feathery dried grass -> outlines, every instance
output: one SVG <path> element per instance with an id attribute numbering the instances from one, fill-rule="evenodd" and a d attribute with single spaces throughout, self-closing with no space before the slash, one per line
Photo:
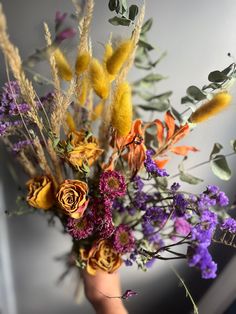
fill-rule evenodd
<path id="1" fill-rule="evenodd" d="M 73 73 L 70 65 L 67 59 L 63 53 L 62 52 L 60 48 L 57 48 L 53 53 L 55 60 L 58 72 L 59 77 L 64 80 L 67 81 L 71 81 L 71 80 L 73 77 Z"/>
<path id="2" fill-rule="evenodd" d="M 37 173 L 36 169 L 23 150 L 21 150 L 17 155 L 17 159 L 18 161 L 21 165 L 26 173 L 27 174 L 31 177 L 33 177 L 37 175 Z"/>
<path id="3" fill-rule="evenodd" d="M 48 163 L 43 149 L 39 139 L 38 136 L 36 136 L 33 142 L 33 144 L 37 154 L 37 159 L 40 167 L 47 175 L 51 175 L 52 177 L 52 173 L 50 167 L 49 168 Z"/>

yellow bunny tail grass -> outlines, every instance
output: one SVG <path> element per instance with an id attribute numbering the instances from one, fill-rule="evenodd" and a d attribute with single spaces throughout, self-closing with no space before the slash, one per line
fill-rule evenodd
<path id="1" fill-rule="evenodd" d="M 66 123 L 70 131 L 72 131 L 76 130 L 76 127 L 75 122 L 71 113 L 68 111 L 66 114 Z"/>
<path id="2" fill-rule="evenodd" d="M 99 62 L 97 59 L 92 59 L 90 67 L 90 76 L 91 84 L 95 92 L 100 98 L 105 99 L 108 97 L 109 93 L 109 84 L 107 76 L 105 71 L 103 67 Z"/>
<path id="3" fill-rule="evenodd" d="M 66 58 L 62 52 L 58 47 L 54 52 L 54 56 L 57 68 L 58 69 L 58 73 L 60 77 L 61 78 L 66 81 L 70 81 L 72 79 L 73 75 L 71 68 Z"/>
<path id="4" fill-rule="evenodd" d="M 92 113 L 91 117 L 92 121 L 94 121 L 98 119 L 100 117 L 101 117 L 104 107 L 104 102 L 102 101 L 98 103 L 94 109 L 94 111 Z"/>
<path id="5" fill-rule="evenodd" d="M 107 61 L 107 65 L 106 63 L 108 73 L 114 75 L 118 74 L 118 73 L 124 64 L 127 60 L 132 50 L 133 43 L 131 40 L 127 40 L 127 41 L 122 42 L 113 53 L 109 59 Z"/>
<path id="6" fill-rule="evenodd" d="M 112 109 L 112 116 L 111 123 L 112 121 L 112 126 L 116 129 L 119 136 L 126 136 L 130 132 L 132 124 L 132 98 L 130 85 L 126 82 L 124 82 L 119 85 L 118 85 L 114 99 L 114 101 Z"/>
<path id="7" fill-rule="evenodd" d="M 221 92 L 217 94 L 216 94 L 212 99 L 204 104 L 200 107 L 191 115 L 190 120 L 191 123 L 200 123 L 206 120 L 219 113 L 224 109 L 230 104 L 232 98 L 230 94 L 227 92 Z"/>
<path id="8" fill-rule="evenodd" d="M 78 89 L 78 100 L 81 106 L 82 104 L 82 107 L 85 103 L 88 95 L 89 86 L 89 82 L 87 77 L 84 77 L 81 81 L 78 87 L 79 91 Z"/>
<path id="9" fill-rule="evenodd" d="M 113 52 L 113 48 L 111 44 L 109 43 L 108 42 L 105 46 L 105 49 L 103 58 L 104 64 L 106 64 L 109 58 L 112 56 Z"/>
<path id="10" fill-rule="evenodd" d="M 85 51 L 85 52 L 78 54 L 76 61 L 75 67 L 75 71 L 78 76 L 86 71 L 88 68 L 90 61 L 91 58 L 89 52 Z"/>

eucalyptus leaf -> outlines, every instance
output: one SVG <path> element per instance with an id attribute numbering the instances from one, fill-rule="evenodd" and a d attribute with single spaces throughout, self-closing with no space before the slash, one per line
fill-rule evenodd
<path id="1" fill-rule="evenodd" d="M 227 161 L 224 155 L 216 155 L 211 161 L 211 168 L 214 174 L 221 179 L 227 181 L 230 179 L 232 174 L 227 162 Z"/>
<path id="2" fill-rule="evenodd" d="M 212 151 L 210 155 L 210 160 L 214 158 L 216 154 L 217 154 L 222 150 L 223 146 L 219 143 L 214 143 L 214 145 Z"/>
<path id="3" fill-rule="evenodd" d="M 129 8 L 129 19 L 133 21 L 134 21 L 136 17 L 138 14 L 139 9 L 137 5 L 131 5 Z"/>
<path id="4" fill-rule="evenodd" d="M 223 73 L 223 72 L 216 70 L 218 71 L 214 71 L 209 74 L 208 79 L 211 82 L 215 83 L 219 83 L 224 81 L 229 78 L 227 77 L 228 76 Z"/>
<path id="5" fill-rule="evenodd" d="M 206 98 L 206 96 L 198 87 L 194 86 L 190 86 L 189 88 L 188 86 L 187 92 L 186 90 L 187 95 L 193 98 L 194 100 L 199 101 L 200 101 Z"/>
<path id="6" fill-rule="evenodd" d="M 146 111 L 154 111 L 163 112 L 167 110 L 168 108 L 169 110 L 170 104 L 166 102 L 162 102 L 158 101 L 160 102 L 152 102 L 146 105 L 145 104 L 143 105 L 136 105 L 140 108 Z"/>
<path id="7" fill-rule="evenodd" d="M 155 180 L 157 187 L 162 189 L 165 190 L 166 190 L 166 189 L 168 186 L 168 181 L 166 177 L 157 177 L 159 178 L 155 178 Z"/>
<path id="8" fill-rule="evenodd" d="M 117 25 L 124 26 L 129 26 L 131 22 L 130 20 L 124 17 L 120 17 L 114 16 L 116 17 L 111 18 L 108 20 L 110 24 L 111 23 L 112 25 L 119 26 Z"/>
<path id="9" fill-rule="evenodd" d="M 230 143 L 234 151 L 235 153 L 236 151 L 236 140 L 231 140 Z"/>
<path id="10" fill-rule="evenodd" d="M 233 70 L 235 69 L 235 63 L 233 63 L 231 64 L 223 70 L 221 72 L 222 74 L 227 75 Z"/>
<path id="11" fill-rule="evenodd" d="M 144 34 L 150 30 L 152 26 L 153 22 L 153 19 L 151 18 L 147 20 L 143 25 L 141 31 L 142 34 Z"/>
<path id="12" fill-rule="evenodd" d="M 181 104 L 191 103 L 194 104 L 194 99 L 188 96 L 185 96 L 181 98 Z"/>
<path id="13" fill-rule="evenodd" d="M 180 180 L 187 183 L 194 185 L 196 185 L 202 182 L 203 182 L 203 180 L 192 175 L 182 172 L 181 171 L 179 178 L 180 176 Z"/>
<path id="14" fill-rule="evenodd" d="M 120 0 L 121 14 L 123 14 L 127 12 L 128 11 L 128 7 L 127 0 Z"/>
<path id="15" fill-rule="evenodd" d="M 151 101 L 152 101 L 156 99 L 160 100 L 161 101 L 165 101 L 163 100 L 169 99 L 169 98 L 172 94 L 173 92 L 171 91 L 170 91 L 157 95 L 152 96 L 146 100 Z"/>
<path id="16" fill-rule="evenodd" d="M 115 11 L 118 7 L 119 9 L 119 0 L 109 0 L 108 6 L 110 10 L 111 11 Z"/>
<path id="17" fill-rule="evenodd" d="M 154 48 L 152 45 L 140 39 L 138 43 L 139 46 L 144 48 L 148 50 L 149 51 L 153 50 Z"/>
<path id="18" fill-rule="evenodd" d="M 151 73 L 152 74 L 149 74 L 142 78 L 138 80 L 133 83 L 133 86 L 137 86 L 144 82 L 145 83 L 152 83 L 160 81 L 166 78 L 166 77 L 162 76 L 164 75 L 159 74 L 155 74 Z"/>

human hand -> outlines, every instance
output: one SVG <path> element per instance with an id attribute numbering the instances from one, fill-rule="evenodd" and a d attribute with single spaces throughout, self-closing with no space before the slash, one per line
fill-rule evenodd
<path id="1" fill-rule="evenodd" d="M 120 282 L 120 278 L 118 272 L 113 273 L 109 274 L 101 270 L 96 272 L 96 275 L 92 275 L 88 274 L 86 270 L 82 270 L 82 275 L 84 282 L 85 290 L 85 294 L 87 298 L 93 306 L 97 314 L 128 314 L 128 313 L 123 304 L 122 299 L 117 297 L 122 295 Z"/>

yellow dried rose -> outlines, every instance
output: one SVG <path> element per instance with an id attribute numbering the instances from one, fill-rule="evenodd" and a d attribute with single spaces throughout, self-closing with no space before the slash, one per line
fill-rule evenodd
<path id="1" fill-rule="evenodd" d="M 67 161 L 75 168 L 79 170 L 83 165 L 84 164 L 90 166 L 98 159 L 102 152 L 102 149 L 99 148 L 96 138 L 91 135 L 87 136 L 87 133 L 84 131 L 77 132 L 76 131 L 69 133 L 68 137 L 72 148 L 67 154 L 66 157 Z"/>
<path id="2" fill-rule="evenodd" d="M 29 205 L 35 208 L 38 208 L 46 210 L 52 207 L 55 202 L 54 193 L 54 188 L 53 183 L 49 177 L 47 176 L 38 176 L 34 178 L 33 178 L 27 182 L 28 193 L 27 197 L 27 201 Z"/>
<path id="3" fill-rule="evenodd" d="M 115 251 L 107 240 L 101 240 L 94 244 L 94 245 L 87 253 L 86 250 L 82 249 L 80 251 L 81 258 L 87 262 L 86 271 L 91 275 L 95 275 L 97 270 L 102 270 L 106 272 L 111 273 L 115 272 L 121 265 L 122 264 L 122 260 L 120 256 L 120 254 Z"/>
<path id="4" fill-rule="evenodd" d="M 75 219 L 77 219 L 81 218 L 83 214 L 87 207 L 88 203 L 87 195 L 88 191 L 88 186 L 85 182 L 78 180 L 65 180 L 59 187 L 59 188 L 58 192 L 56 196 L 58 203 L 60 207 L 65 213 L 66 214 Z"/>

